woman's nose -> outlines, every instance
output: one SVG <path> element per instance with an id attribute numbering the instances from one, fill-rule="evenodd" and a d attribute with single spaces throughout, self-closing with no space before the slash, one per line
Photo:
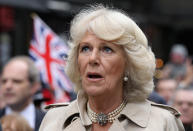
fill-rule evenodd
<path id="1" fill-rule="evenodd" d="M 89 58 L 89 62 L 90 64 L 94 64 L 95 65 L 99 63 L 99 57 L 100 55 L 98 50 L 96 49 L 94 49 L 91 53 Z"/>

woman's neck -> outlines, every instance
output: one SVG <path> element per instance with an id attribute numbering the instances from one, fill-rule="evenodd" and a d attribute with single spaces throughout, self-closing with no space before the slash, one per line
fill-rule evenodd
<path id="1" fill-rule="evenodd" d="M 95 112 L 98 113 L 102 113 L 100 112 L 107 114 L 110 112 L 111 112 L 121 105 L 121 104 L 123 101 L 123 94 L 121 93 L 122 94 L 116 93 L 118 94 L 113 95 L 97 96 L 93 96 L 95 97 L 91 96 L 89 98 L 89 102 L 88 100 L 91 109 Z"/>
<path id="2" fill-rule="evenodd" d="M 92 127 L 91 131 L 108 131 L 108 130 L 112 124 L 113 123 L 108 123 L 104 126 L 101 126 L 95 123 L 92 125 Z"/>

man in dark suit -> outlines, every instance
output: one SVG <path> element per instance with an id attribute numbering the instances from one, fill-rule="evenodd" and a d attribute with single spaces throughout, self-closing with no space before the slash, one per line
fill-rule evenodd
<path id="1" fill-rule="evenodd" d="M 1 122 L 0 124 L 0 131 L 2 131 Z"/>
<path id="2" fill-rule="evenodd" d="M 159 104 L 163 104 L 166 105 L 167 104 L 164 98 L 160 96 L 157 92 L 154 91 L 149 95 L 148 100 L 149 100 Z"/>
<path id="3" fill-rule="evenodd" d="M 33 97 L 34 95 L 40 87 L 40 84 L 39 73 L 33 62 L 29 57 L 25 56 L 19 56 L 12 58 L 4 67 L 2 71 L 0 83 L 1 85 L 1 89 L 5 103 L 6 103 L 6 107 L 0 110 L 0 117 L 4 116 L 5 115 L 10 114 L 15 112 L 20 114 L 28 121 L 30 126 L 35 130 L 33 131 L 38 131 L 40 125 L 43 118 L 45 114 L 44 112 L 36 108 L 33 103 Z"/>

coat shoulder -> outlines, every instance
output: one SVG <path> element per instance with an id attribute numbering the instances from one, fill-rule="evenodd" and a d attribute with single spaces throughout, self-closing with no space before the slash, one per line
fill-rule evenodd
<path id="1" fill-rule="evenodd" d="M 174 108 L 167 105 L 159 104 L 152 102 L 151 101 L 151 105 L 154 107 L 160 108 L 168 111 L 176 117 L 179 118 L 180 116 L 181 115 L 179 111 L 178 111 Z"/>
<path id="2" fill-rule="evenodd" d="M 51 104 L 45 107 L 46 110 L 49 110 L 54 108 L 63 107 L 69 106 L 70 103 L 66 102 L 65 103 L 61 103 Z"/>

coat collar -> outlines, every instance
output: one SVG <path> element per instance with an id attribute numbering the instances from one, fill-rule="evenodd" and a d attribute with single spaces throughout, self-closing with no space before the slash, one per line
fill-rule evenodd
<path id="1" fill-rule="evenodd" d="M 136 124 L 141 127 L 147 127 L 148 122 L 150 117 L 151 105 L 151 103 L 150 102 L 146 100 L 146 101 L 130 103 L 127 103 L 126 107 L 125 107 L 121 113 L 121 115 L 125 116 L 130 120 Z M 66 116 L 64 120 L 64 124 L 68 118 L 76 114 L 78 114 L 80 118 L 82 123 L 84 126 L 88 126 L 92 124 L 92 123 L 87 114 L 86 109 L 87 98 L 85 96 L 84 92 L 79 92 L 78 95 L 77 100 L 76 100 L 69 105 L 68 108 L 70 110 L 66 110 L 65 115 L 66 113 Z"/>
<path id="2" fill-rule="evenodd" d="M 126 107 L 125 107 L 121 113 L 121 115 L 124 115 L 125 116 L 130 120 L 136 124 L 141 127 L 147 127 L 148 122 L 150 117 L 151 106 L 150 102 L 146 100 L 146 101 L 131 103 L 127 103 Z"/>
<path id="3" fill-rule="evenodd" d="M 86 109 L 87 98 L 85 96 L 84 92 L 79 92 L 77 96 L 77 100 L 73 101 L 70 105 L 69 103 L 68 109 L 65 114 L 66 114 L 66 117 L 64 119 L 64 124 L 67 120 L 67 119 L 76 114 L 79 115 L 80 118 L 82 123 L 84 126 L 88 126 L 92 124 L 92 123 L 87 114 Z"/>
<path id="4" fill-rule="evenodd" d="M 81 91 L 78 93 L 77 103 L 79 112 L 80 112 L 80 117 L 82 121 L 82 124 L 86 126 L 93 124 L 92 123 L 89 117 L 88 118 L 87 110 L 86 112 L 87 107 L 86 107 L 88 99 L 87 100 L 85 92 Z"/>

